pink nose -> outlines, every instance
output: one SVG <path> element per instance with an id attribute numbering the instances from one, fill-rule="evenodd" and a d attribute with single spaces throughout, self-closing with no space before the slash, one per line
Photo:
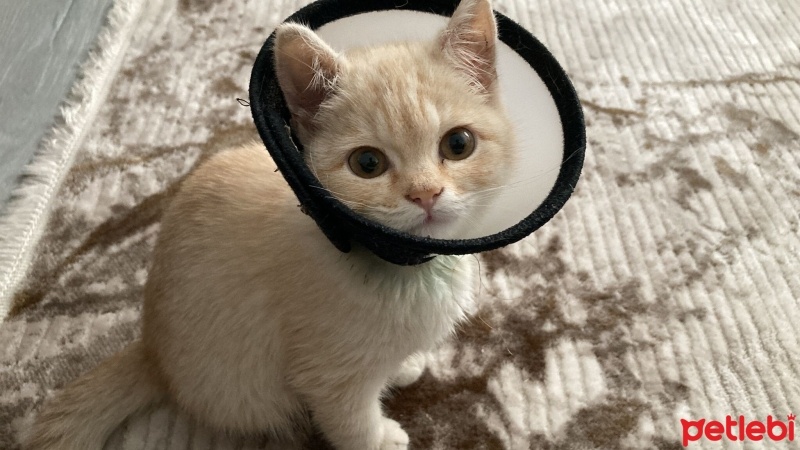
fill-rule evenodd
<path id="1" fill-rule="evenodd" d="M 423 208 L 428 215 L 430 215 L 432 209 L 437 199 L 442 192 L 444 188 L 438 188 L 415 191 L 407 195 L 406 198 Z"/>

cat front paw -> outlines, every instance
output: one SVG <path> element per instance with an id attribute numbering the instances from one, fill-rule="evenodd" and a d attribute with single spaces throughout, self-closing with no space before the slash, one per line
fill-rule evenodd
<path id="1" fill-rule="evenodd" d="M 407 450 L 409 443 L 409 438 L 406 432 L 404 431 L 399 423 L 389 418 L 383 418 L 384 437 L 382 442 L 378 449 L 379 450 Z"/>
<path id="2" fill-rule="evenodd" d="M 422 354 L 414 354 L 406 359 L 402 364 L 396 374 L 392 377 L 390 382 L 392 386 L 399 387 L 405 387 L 412 384 L 418 380 L 424 371 L 426 366 L 426 357 Z"/>

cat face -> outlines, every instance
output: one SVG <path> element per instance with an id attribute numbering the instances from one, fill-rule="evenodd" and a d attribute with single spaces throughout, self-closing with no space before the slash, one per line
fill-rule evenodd
<path id="1" fill-rule="evenodd" d="M 439 39 L 432 43 L 407 43 L 355 50 L 338 56 L 308 29 L 293 24 L 283 37 L 279 28 L 276 50 L 278 77 L 293 116 L 293 124 L 305 147 L 307 162 L 328 191 L 359 214 L 390 227 L 413 234 L 438 238 L 456 238 L 474 234 L 471 228 L 509 174 L 516 153 L 511 126 L 497 98 L 494 63 L 496 32 L 490 6 L 485 1 L 464 0 Z"/>

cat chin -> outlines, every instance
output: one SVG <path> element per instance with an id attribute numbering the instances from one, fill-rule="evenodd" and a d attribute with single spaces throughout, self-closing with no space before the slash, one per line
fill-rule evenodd
<path id="1" fill-rule="evenodd" d="M 436 219 L 432 220 L 423 218 L 413 218 L 410 225 L 408 219 L 404 220 L 397 218 L 392 219 L 370 217 L 371 219 L 396 230 L 417 236 L 438 239 L 454 239 L 461 238 L 463 233 L 463 223 L 456 217 L 441 212 L 436 215 Z"/>
<path id="2" fill-rule="evenodd" d="M 457 230 L 454 221 L 450 220 L 429 223 L 423 223 L 406 230 L 409 234 L 437 239 L 451 239 L 456 238 L 455 234 Z"/>

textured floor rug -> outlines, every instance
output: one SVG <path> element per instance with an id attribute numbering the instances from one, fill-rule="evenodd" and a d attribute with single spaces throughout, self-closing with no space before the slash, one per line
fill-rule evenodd
<path id="1" fill-rule="evenodd" d="M 572 77 L 585 108 L 589 143 L 584 174 L 574 197 L 549 224 L 521 243 L 482 256 L 481 312 L 432 357 L 421 381 L 388 397 L 385 410 L 408 430 L 414 449 L 683 449 L 681 420 L 722 420 L 729 414 L 751 421 L 800 413 L 800 216 L 800 3 L 794 0 L 674 0 L 655 2 L 632 0 L 504 0 L 495 7 L 528 28 L 550 48 Z M 9 215 L 0 222 L 0 299 L 11 312 L 0 327 L 0 448 L 12 448 L 44 398 L 137 337 L 142 288 L 161 213 L 181 178 L 200 160 L 224 148 L 256 137 L 248 110 L 235 101 L 245 96 L 251 63 L 265 36 L 303 2 L 220 0 L 119 0 L 99 50 L 63 125 L 36 162 Z M 109 441 L 110 450 L 269 448 L 269 443 L 216 434 L 167 407 L 130 419 Z M 691 431 L 690 448 L 798 448 L 796 442 L 712 440 Z"/>

